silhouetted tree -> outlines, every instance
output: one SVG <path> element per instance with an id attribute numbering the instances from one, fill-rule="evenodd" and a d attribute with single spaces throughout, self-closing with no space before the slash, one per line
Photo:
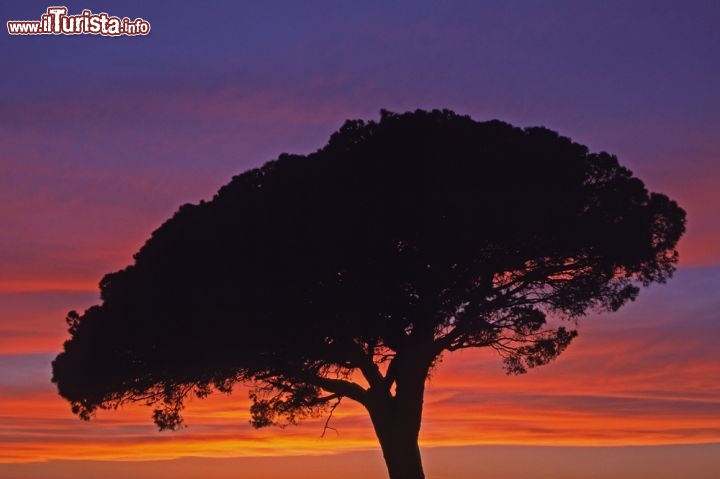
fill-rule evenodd
<path id="1" fill-rule="evenodd" d="M 253 383 L 251 422 L 256 427 L 291 422 L 325 411 L 343 397 L 356 401 L 368 410 L 392 479 L 424 478 L 418 444 L 426 376 L 445 352 L 485 346 L 497 350 L 510 374 L 550 362 L 566 348 L 577 332 L 563 326 L 593 310 L 614 311 L 637 296 L 640 285 L 663 282 L 673 274 L 678 257 L 675 246 L 684 229 L 685 212 L 665 196 L 651 192 L 610 154 L 594 152 L 545 128 L 521 129 L 499 121 L 479 122 L 446 110 L 397 114 L 383 111 L 379 122 L 347 121 L 323 149 L 306 156 L 288 154 L 236 177 L 208 202 L 183 206 L 155 232 L 125 269 L 105 276 L 100 283 L 102 304 L 68 316 L 71 338 L 53 364 L 53 380 L 80 418 L 87 419 L 96 411 L 136 400 L 155 406 L 153 418 L 162 430 L 181 426 L 180 412 L 188 395 L 204 397 L 216 390 L 228 393 L 236 383 Z"/>

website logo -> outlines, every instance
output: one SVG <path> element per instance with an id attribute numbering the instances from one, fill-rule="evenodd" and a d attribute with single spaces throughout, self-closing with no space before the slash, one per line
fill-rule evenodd
<path id="1" fill-rule="evenodd" d="M 119 36 L 123 35 L 132 36 L 149 34 L 151 28 L 150 23 L 140 18 L 133 20 L 111 16 L 106 13 L 93 14 L 89 9 L 84 9 L 80 15 L 69 15 L 66 7 L 60 6 L 48 7 L 46 13 L 42 15 L 39 21 L 7 21 L 8 33 L 12 35 L 65 35 L 88 34 L 108 36 Z"/>

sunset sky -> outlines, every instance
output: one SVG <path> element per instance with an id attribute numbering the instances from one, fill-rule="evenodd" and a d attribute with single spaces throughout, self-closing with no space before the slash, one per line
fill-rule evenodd
<path id="1" fill-rule="evenodd" d="M 64 316 L 69 309 L 83 310 L 98 301 L 98 280 L 106 273 L 126 266 L 151 232 L 184 203 L 207 199 L 234 175 L 285 153 L 309 153 L 321 147 L 346 118 L 378 119 L 380 109 L 449 108 L 478 120 L 498 118 L 520 126 L 544 125 L 593 149 L 615 153 L 651 190 L 666 193 L 688 212 L 688 231 L 680 243 L 680 268 L 670 283 L 643 290 L 638 300 L 614 315 L 589 316 L 580 323 L 580 336 L 557 361 L 519 377 L 505 377 L 497 357 L 485 351 L 466 351 L 447 356 L 429 379 L 421 441 L 428 478 L 635 478 L 720 478 L 720 125 L 720 1 L 426 1 L 102 2 L 62 2 L 73 15 L 85 9 L 150 22 L 149 36 L 111 38 L 91 35 L 0 36 L 0 459 L 0 477 L 46 479 L 73 477 L 206 478 L 312 478 L 379 479 L 387 476 L 369 420 L 360 408 L 345 402 L 335 413 L 332 430 L 321 439 L 323 419 L 286 429 L 251 429 L 246 390 L 191 402 L 185 413 L 188 429 L 158 433 L 146 407 L 101 412 L 90 423 L 78 420 L 50 382 L 50 363 L 68 337 Z M 1 21 L 38 20 L 52 4 L 33 0 L 0 4 Z"/>

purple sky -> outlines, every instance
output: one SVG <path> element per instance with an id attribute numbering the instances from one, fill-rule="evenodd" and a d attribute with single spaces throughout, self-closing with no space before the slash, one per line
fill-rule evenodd
<path id="1" fill-rule="evenodd" d="M 720 178 L 716 160 L 720 146 L 720 61 L 713 51 L 720 42 L 720 3 L 708 2 L 532 2 L 411 2 L 373 2 L 359 9 L 349 2 L 210 2 L 210 7 L 180 2 L 65 2 L 71 14 L 86 8 L 150 21 L 153 30 L 148 37 L 46 36 L 5 36 L 0 55 L 6 74 L 0 76 L 1 219 L 8 227 L 0 242 L 0 259 L 28 266 L 42 249 L 46 262 L 55 262 L 53 250 L 97 266 L 97 254 L 122 256 L 114 263 L 119 267 L 133 248 L 180 203 L 207 197 L 233 174 L 275 157 L 281 151 L 306 152 L 319 148 L 345 118 L 376 118 L 381 107 L 393 110 L 448 107 L 479 119 L 500 118 L 523 126 L 543 124 L 594 148 L 612 151 L 654 187 L 703 206 L 690 188 L 707 177 Z M 30 1 L 2 6 L 4 19 L 38 19 L 48 5 Z M 707 215 L 702 226 L 691 216 L 691 229 L 718 235 L 718 222 Z M 699 260 L 720 258 L 716 245 Z M 92 219 L 92 232 L 84 227 Z"/>

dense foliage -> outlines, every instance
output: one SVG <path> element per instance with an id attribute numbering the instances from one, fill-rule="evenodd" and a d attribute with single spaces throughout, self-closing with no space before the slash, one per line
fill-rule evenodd
<path id="1" fill-rule="evenodd" d="M 423 384 L 429 370 L 443 353 L 463 348 L 490 347 L 499 353 L 508 372 L 519 373 L 552 360 L 566 348 L 575 334 L 573 320 L 592 310 L 615 310 L 638 295 L 639 286 L 667 280 L 677 263 L 676 243 L 684 230 L 684 211 L 664 195 L 648 192 L 642 183 L 608 153 L 589 153 L 587 148 L 544 128 L 521 129 L 499 121 L 480 122 L 446 111 L 395 114 L 384 111 L 379 122 L 348 121 L 321 150 L 306 156 L 288 154 L 236 177 L 209 201 L 185 206 L 153 233 L 126 269 L 105 276 L 100 283 L 102 304 L 68 316 L 71 338 L 53 364 L 55 383 L 78 415 L 87 419 L 98 408 L 113 407 L 126 401 L 144 401 L 155 406 L 154 420 L 164 429 L 181 425 L 180 411 L 188 393 L 203 397 L 213 390 L 228 391 L 239 381 L 256 384 L 251 420 L 257 426 L 296 421 L 346 396 L 367 406 L 380 437 L 381 410 L 402 401 L 403 389 L 420 398 L 413 417 L 419 430 Z"/>

